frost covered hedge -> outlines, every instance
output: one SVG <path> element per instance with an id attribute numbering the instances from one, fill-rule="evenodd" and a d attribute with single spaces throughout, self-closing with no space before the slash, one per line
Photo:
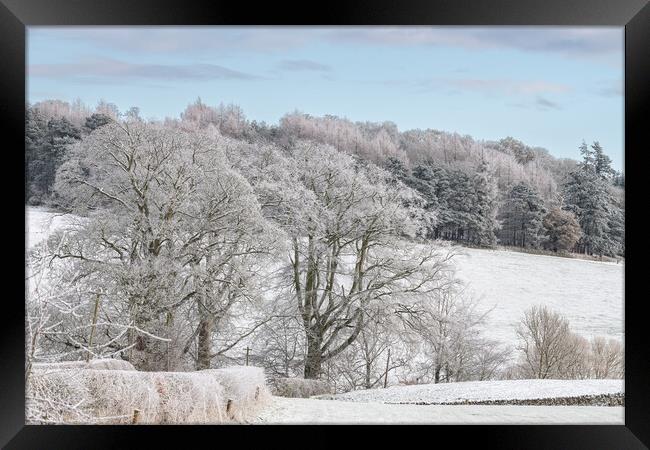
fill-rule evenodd
<path id="1" fill-rule="evenodd" d="M 27 423 L 40 423 L 159 424 L 182 424 L 221 423 L 226 422 L 223 388 L 215 378 L 202 373 L 144 372 L 122 370 L 78 369 L 35 369 L 30 378 L 27 395 Z"/>
<path id="2" fill-rule="evenodd" d="M 239 422 L 246 421 L 271 399 L 271 394 L 267 386 L 266 379 L 263 369 L 259 367 L 245 366 L 238 366 L 219 369 L 209 369 L 198 372 L 208 374 L 216 379 L 224 389 L 224 399 L 226 403 L 226 413 L 229 419 Z"/>
<path id="3" fill-rule="evenodd" d="M 33 368 L 43 370 L 47 369 L 51 370 L 56 369 L 90 369 L 113 370 L 136 370 L 134 366 L 128 361 L 116 359 L 95 359 L 87 362 L 85 361 L 71 361 L 51 363 L 34 363 Z"/>
<path id="4" fill-rule="evenodd" d="M 320 380 L 297 378 L 275 378 L 270 380 L 271 392 L 276 396 L 296 398 L 305 398 L 317 395 L 330 394 L 334 393 L 332 388 L 327 382 Z"/>
<path id="5" fill-rule="evenodd" d="M 72 362 L 34 365 L 28 384 L 26 399 L 27 424 L 81 424 L 85 423 L 112 424 L 208 424 L 248 421 L 271 397 L 263 370 L 257 367 L 234 367 L 193 372 L 142 372 L 134 370 L 128 362 L 115 360 L 98 360 L 94 363 Z"/>

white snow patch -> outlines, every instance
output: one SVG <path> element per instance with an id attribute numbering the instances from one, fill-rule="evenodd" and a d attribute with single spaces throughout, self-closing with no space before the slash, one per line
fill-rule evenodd
<path id="1" fill-rule="evenodd" d="M 499 250 L 490 250 L 462 248 L 464 254 L 454 257 L 458 277 L 468 284 L 470 292 L 481 299 L 479 307 L 483 310 L 495 307 L 488 317 L 485 333 L 488 337 L 513 346 L 517 344 L 515 328 L 529 307 L 541 304 L 559 312 L 569 320 L 573 331 L 588 338 L 598 335 L 622 340 L 624 335 L 624 265 L 610 262 L 601 262 Z"/>
<path id="2" fill-rule="evenodd" d="M 519 400 L 573 397 L 588 395 L 615 394 L 624 392 L 624 384 L 622 379 L 609 379 L 565 380 L 535 379 L 533 380 L 508 380 L 465 382 L 399 386 L 394 386 L 383 389 L 360 390 L 334 395 L 322 396 L 319 398 L 360 402 L 403 403 L 452 403 L 464 401 L 505 400 Z"/>
<path id="3" fill-rule="evenodd" d="M 253 422 L 260 424 L 594 424 L 624 424 L 624 407 L 572 406 L 532 406 L 438 405 L 413 405 L 347 402 L 331 400 L 273 397 L 270 405 L 260 412 Z"/>

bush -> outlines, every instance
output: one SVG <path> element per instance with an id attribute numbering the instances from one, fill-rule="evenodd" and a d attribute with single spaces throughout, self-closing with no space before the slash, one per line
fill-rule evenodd
<path id="1" fill-rule="evenodd" d="M 218 381 L 224 390 L 225 411 L 229 419 L 239 422 L 244 422 L 256 412 L 262 406 L 270 399 L 271 395 L 266 383 L 266 378 L 263 369 L 259 367 L 247 366 L 238 366 L 219 369 L 209 369 L 198 372 L 201 374 L 208 374 Z"/>
<path id="2" fill-rule="evenodd" d="M 85 369 L 108 370 L 136 370 L 134 366 L 128 361 L 116 359 L 95 359 L 96 360 L 84 361 L 70 361 L 51 363 L 34 363 L 33 367 L 36 369 L 46 370 L 65 369 Z"/>
<path id="3" fill-rule="evenodd" d="M 223 423 L 228 421 L 225 411 L 224 390 L 216 378 L 208 374 L 192 372 L 144 372 L 120 370 L 56 369 L 43 369 L 35 368 L 30 376 L 26 396 L 26 407 L 27 423 L 34 424 L 193 424 Z"/>
<path id="4" fill-rule="evenodd" d="M 335 394 L 332 388 L 326 381 L 298 378 L 274 378 L 270 380 L 271 392 L 276 396 L 296 398 L 305 398 L 317 395 L 328 394 Z"/>

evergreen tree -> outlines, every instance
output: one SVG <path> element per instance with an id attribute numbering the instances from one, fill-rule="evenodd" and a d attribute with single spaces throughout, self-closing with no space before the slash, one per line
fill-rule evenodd
<path id="1" fill-rule="evenodd" d="M 497 190 L 496 183 L 490 171 L 486 162 L 482 162 L 472 180 L 475 193 L 475 202 L 472 204 L 470 221 L 471 239 L 473 242 L 483 246 L 492 246 L 496 245 L 496 239 L 495 232 L 498 228 L 498 223 L 496 217 L 497 201 L 496 203 Z"/>
<path id="2" fill-rule="evenodd" d="M 40 112 L 36 109 L 28 106 L 26 112 L 25 131 L 25 200 L 31 203 L 39 203 L 38 197 L 33 196 L 34 190 L 33 188 L 34 180 L 38 175 L 40 150 L 47 132 L 47 123 Z"/>
<path id="3" fill-rule="evenodd" d="M 522 182 L 514 185 L 510 190 L 500 212 L 501 225 L 500 236 L 502 242 L 512 245 L 537 248 L 540 244 L 542 240 L 544 232 L 543 225 L 543 218 L 546 211 L 542 200 L 533 188 Z"/>
<path id="4" fill-rule="evenodd" d="M 583 162 L 576 171 L 571 172 L 564 187 L 566 204 L 566 208 L 575 214 L 580 224 L 582 235 L 577 245 L 577 250 L 588 254 L 613 255 L 622 253 L 624 248 L 624 220 L 621 206 L 617 202 L 612 193 L 607 177 L 611 172 L 611 161 L 603 152 L 599 144 L 595 142 L 590 151 L 584 142 L 580 148 L 583 155 Z"/>
<path id="5" fill-rule="evenodd" d="M 610 157 L 605 154 L 603 149 L 599 142 L 595 141 L 591 147 L 593 150 L 592 154 L 593 160 L 593 164 L 595 172 L 602 177 L 607 179 L 614 175 L 615 173 L 611 166 L 612 161 L 611 161 Z"/>
<path id="6" fill-rule="evenodd" d="M 580 226 L 574 214 L 569 211 L 565 211 L 558 207 L 553 207 L 544 218 L 543 223 L 547 236 L 546 245 L 554 251 L 570 251 L 576 244 L 580 238 L 581 233 Z"/>
<path id="7" fill-rule="evenodd" d="M 584 168 L 571 173 L 565 187 L 566 209 L 574 213 L 578 219 L 582 231 L 582 235 L 578 243 L 577 250 L 588 254 L 611 254 L 612 247 L 610 234 L 611 210 L 615 206 L 606 181 L 590 169 Z"/>
<path id="8" fill-rule="evenodd" d="M 43 202 L 50 196 L 54 182 L 56 171 L 62 162 L 68 146 L 80 139 L 80 130 L 64 117 L 50 119 L 44 127 L 38 114 L 32 114 L 28 119 L 26 142 L 28 158 L 27 165 L 28 179 L 27 196 L 30 203 L 38 204 Z"/>
<path id="9" fill-rule="evenodd" d="M 84 130 L 89 133 L 98 128 L 113 122 L 113 119 L 109 116 L 105 114 L 99 113 L 95 113 L 85 119 Z"/>
<path id="10" fill-rule="evenodd" d="M 393 157 L 389 157 L 386 161 L 385 166 L 387 170 L 395 176 L 395 178 L 403 182 L 405 182 L 409 177 L 409 171 L 403 162 L 397 158 Z"/>

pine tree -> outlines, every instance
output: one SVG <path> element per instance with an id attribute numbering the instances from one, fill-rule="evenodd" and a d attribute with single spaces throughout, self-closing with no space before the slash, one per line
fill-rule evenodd
<path id="1" fill-rule="evenodd" d="M 543 218 L 546 211 L 542 200 L 533 188 L 522 182 L 520 182 L 511 188 L 503 205 L 499 215 L 502 227 L 499 233 L 502 241 L 509 244 L 524 247 L 531 247 L 535 248 L 539 247 L 543 237 L 544 232 L 543 225 Z"/>
<path id="2" fill-rule="evenodd" d="M 593 150 L 592 154 L 593 156 L 593 164 L 595 172 L 602 177 L 606 179 L 612 177 L 615 173 L 611 166 L 612 161 L 611 161 L 610 157 L 605 154 L 603 149 L 599 142 L 595 141 L 591 147 Z"/>
<path id="3" fill-rule="evenodd" d="M 477 172 L 472 179 L 475 192 L 475 201 L 472 210 L 470 225 L 472 236 L 472 241 L 482 246 L 486 246 L 491 247 L 496 245 L 496 239 L 495 232 L 498 228 L 498 223 L 496 219 L 496 211 L 497 207 L 496 198 L 497 190 L 496 183 L 492 175 L 486 162 L 485 161 L 480 164 Z"/>
<path id="4" fill-rule="evenodd" d="M 29 184 L 26 194 L 29 202 L 37 204 L 43 202 L 51 195 L 52 187 L 54 183 L 56 171 L 64 159 L 67 147 L 81 138 L 80 130 L 64 117 L 50 119 L 46 124 L 40 119 L 38 114 L 34 113 L 28 119 L 26 138 L 27 168 Z"/>
<path id="5" fill-rule="evenodd" d="M 623 217 L 621 207 L 617 203 L 611 191 L 611 187 L 604 174 L 609 173 L 611 161 L 604 154 L 596 141 L 590 151 L 584 142 L 580 147 L 584 159 L 578 170 L 571 172 L 564 187 L 566 204 L 565 208 L 575 214 L 580 224 L 582 235 L 577 245 L 577 250 L 588 254 L 613 255 L 620 253 L 624 247 Z"/>
<path id="6" fill-rule="evenodd" d="M 108 124 L 114 121 L 109 115 L 99 113 L 95 113 L 90 116 L 86 118 L 84 126 L 85 131 L 91 132 L 100 127 Z"/>
<path id="7" fill-rule="evenodd" d="M 565 189 L 567 209 L 576 215 L 582 230 L 582 236 L 578 244 L 578 251 L 588 254 L 602 254 L 606 251 L 609 231 L 609 214 L 608 209 L 610 204 L 607 194 L 607 186 L 592 170 L 580 170 L 571 173 Z"/>

